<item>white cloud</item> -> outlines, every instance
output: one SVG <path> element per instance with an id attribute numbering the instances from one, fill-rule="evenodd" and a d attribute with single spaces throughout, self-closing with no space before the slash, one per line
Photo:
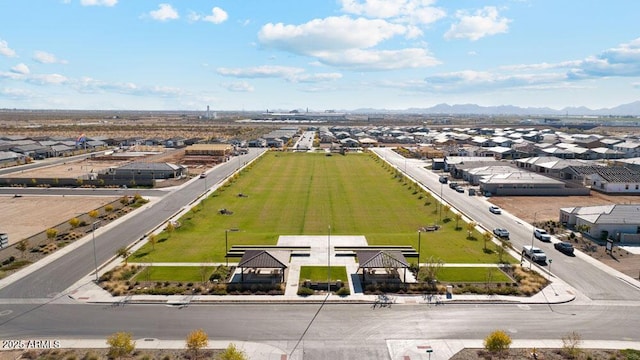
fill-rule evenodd
<path id="1" fill-rule="evenodd" d="M 370 48 L 397 35 L 407 34 L 407 28 L 401 25 L 393 24 L 383 20 L 372 20 L 361 18 L 355 19 L 345 16 L 339 17 L 330 17 L 322 19 L 316 19 L 301 25 L 287 25 L 280 23 L 275 24 L 269 23 L 263 26 L 259 32 L 258 36 L 260 43 L 264 46 L 306 55 L 311 55 L 317 52 L 331 50 L 335 51 L 356 48 Z"/>
<path id="2" fill-rule="evenodd" d="M 332 81 L 337 80 L 342 78 L 342 74 L 338 73 L 318 73 L 314 74 L 303 74 L 296 77 L 295 80 L 296 82 L 307 83 L 314 83 Z"/>
<path id="3" fill-rule="evenodd" d="M 204 17 L 203 20 L 209 22 L 216 24 L 220 24 L 228 19 L 228 14 L 222 9 L 218 7 L 214 7 L 212 10 L 212 14 Z"/>
<path id="4" fill-rule="evenodd" d="M 563 61 L 565 62 L 553 63 L 549 63 L 525 64 L 510 65 L 504 66 L 499 67 L 499 69 L 507 71 L 533 71 L 540 70 L 559 69 L 563 69 L 572 68 L 578 66 L 582 62 L 578 61 Z"/>
<path id="5" fill-rule="evenodd" d="M 484 89 L 509 88 L 539 86 L 537 85 L 558 83 L 566 80 L 566 76 L 561 73 L 538 73 L 516 74 L 509 74 L 481 71 L 466 70 L 462 71 L 433 75 L 425 78 L 425 82 L 426 88 L 430 90 L 447 91 L 451 92 L 456 91 L 471 91 Z"/>
<path id="6" fill-rule="evenodd" d="M 219 24 L 225 22 L 228 18 L 228 14 L 222 9 L 218 7 L 214 7 L 211 12 L 211 15 L 204 16 L 194 12 L 189 13 L 189 21 L 201 21 L 210 22 L 215 24 Z"/>
<path id="7" fill-rule="evenodd" d="M 36 74 L 26 78 L 27 82 L 39 85 L 57 85 L 67 83 L 68 79 L 64 76 L 59 74 Z"/>
<path id="8" fill-rule="evenodd" d="M 217 73 L 221 75 L 242 78 L 293 78 L 297 74 L 304 72 L 304 69 L 295 67 L 275 66 L 262 66 L 246 68 L 218 68 Z"/>
<path id="9" fill-rule="evenodd" d="M 32 93 L 22 89 L 8 88 L 3 88 L 5 89 L 0 89 L 0 96 L 11 99 L 12 100 L 18 100 L 29 99 L 33 97 Z"/>
<path id="10" fill-rule="evenodd" d="M 446 16 L 446 11 L 432 6 L 436 0 L 339 0 L 342 6 L 341 10 L 346 13 L 373 18 L 389 19 L 393 19 L 399 22 L 403 22 L 415 24 L 430 24 Z"/>
<path id="11" fill-rule="evenodd" d="M 244 81 L 240 81 L 241 82 L 226 83 L 224 83 L 221 85 L 229 91 L 236 92 L 252 92 L 256 89 L 248 83 Z"/>
<path id="12" fill-rule="evenodd" d="M 16 52 L 13 49 L 9 48 L 8 43 L 5 41 L 0 39 L 0 55 L 2 55 L 8 57 L 14 57 L 16 56 Z"/>
<path id="13" fill-rule="evenodd" d="M 217 73 L 224 76 L 243 78 L 281 78 L 291 82 L 304 82 L 308 83 L 317 82 L 323 82 L 336 80 L 341 78 L 343 74 L 335 73 L 323 73 L 307 74 L 304 69 L 295 67 L 276 66 L 266 65 L 262 66 L 245 68 L 218 68 Z"/>
<path id="14" fill-rule="evenodd" d="M 398 24 L 393 24 L 384 20 L 373 20 L 361 18 L 355 19 L 345 16 L 316 19 L 301 25 L 269 24 L 263 26 L 258 35 L 259 41 L 263 46 L 302 55 L 314 57 L 323 64 L 345 68 L 357 68 L 363 70 L 383 70 L 432 66 L 440 63 L 424 49 L 416 48 L 410 48 L 395 50 L 376 50 L 372 48 L 398 35 L 403 35 L 407 37 L 414 37 L 421 34 L 420 30 L 413 26 L 406 26 Z"/>
<path id="15" fill-rule="evenodd" d="M 186 92 L 179 88 L 163 86 L 153 86 L 149 87 L 141 86 L 131 82 L 127 82 L 111 83 L 102 81 L 87 77 L 82 78 L 72 82 L 72 87 L 77 91 L 83 93 L 112 93 L 139 96 L 147 96 L 147 95 L 164 97 L 165 98 L 171 98 L 181 96 Z"/>
<path id="16" fill-rule="evenodd" d="M 41 51 L 35 51 L 33 58 L 35 61 L 40 63 L 47 64 L 58 63 L 62 64 L 66 64 L 68 62 L 65 60 L 57 59 L 57 57 L 53 54 L 47 52 Z"/>
<path id="17" fill-rule="evenodd" d="M 104 6 L 111 7 L 116 5 L 118 1 L 119 0 L 81 0 L 81 2 L 80 2 L 82 6 Z"/>
<path id="18" fill-rule="evenodd" d="M 468 39 L 474 41 L 482 38 L 488 36 L 507 32 L 511 20 L 503 17 L 499 17 L 497 7 L 487 6 L 482 9 L 478 10 L 473 14 L 463 11 L 459 11 L 455 14 L 459 21 L 455 24 L 452 24 L 450 28 L 444 35 L 445 39 Z"/>
<path id="19" fill-rule="evenodd" d="M 160 4 L 157 10 L 150 11 L 149 14 L 150 17 L 155 20 L 162 21 L 174 20 L 179 18 L 179 13 L 169 4 L 164 3 Z"/>
<path id="20" fill-rule="evenodd" d="M 574 78 L 600 77 L 619 76 L 625 77 L 628 76 L 640 76 L 640 37 L 626 44 L 622 44 L 617 47 L 605 50 L 599 55 L 589 57 L 583 60 L 573 69 L 569 73 L 569 77 Z"/>
<path id="21" fill-rule="evenodd" d="M 30 73 L 30 68 L 29 70 L 28 66 L 23 63 L 21 63 L 11 68 L 11 72 L 18 74 L 26 75 Z"/>
<path id="22" fill-rule="evenodd" d="M 345 68 L 374 71 L 413 68 L 431 67 L 440 64 L 438 60 L 429 54 L 425 49 L 417 48 L 408 48 L 397 50 L 365 50 L 355 49 L 338 52 L 315 53 L 316 57 L 323 63 L 329 65 Z"/>
<path id="23" fill-rule="evenodd" d="M 7 72 L 0 72 L 0 78 L 17 80 L 22 79 L 25 77 L 23 74 L 18 73 L 11 71 Z"/>

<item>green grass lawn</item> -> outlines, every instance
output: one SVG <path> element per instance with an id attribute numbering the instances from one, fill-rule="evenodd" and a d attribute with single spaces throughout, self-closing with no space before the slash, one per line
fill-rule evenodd
<path id="1" fill-rule="evenodd" d="M 194 282 L 200 282 L 207 281 L 214 270 L 214 267 L 182 266 L 149 266 L 144 269 L 138 274 L 135 276 L 134 280 L 139 281 L 159 281 Z"/>
<path id="2" fill-rule="evenodd" d="M 301 282 L 305 280 L 310 280 L 313 282 L 326 282 L 328 275 L 328 268 L 325 266 L 302 266 L 300 270 L 300 276 L 299 278 Z M 344 283 L 347 283 L 348 277 L 345 266 L 337 266 L 335 267 L 331 267 L 330 272 L 330 280 L 333 281 L 340 280 Z"/>
<path id="3" fill-rule="evenodd" d="M 355 154 L 327 156 L 323 154 L 268 152 L 186 214 L 180 221 L 182 226 L 171 233 L 163 232 L 153 248 L 147 243 L 129 259 L 134 262 L 224 262 L 225 244 L 225 229 L 239 229 L 227 234 L 229 247 L 235 244 L 276 244 L 279 235 L 325 235 L 329 225 L 333 235 L 365 235 L 370 245 L 405 245 L 418 246 L 418 228 L 439 222 L 437 201 L 398 174 L 395 169 L 371 154 Z M 496 263 L 497 254 L 484 254 L 482 235 L 474 232 L 472 238 L 468 239 L 465 224 L 461 221 L 459 225 L 463 230 L 456 230 L 456 220 L 442 225 L 441 230 L 421 233 L 421 256 L 423 261 L 430 256 L 442 259 L 448 263 Z M 232 215 L 219 215 L 218 210 L 223 208 L 233 211 Z M 445 211 L 443 217 L 454 217 Z"/>
<path id="4" fill-rule="evenodd" d="M 441 282 L 489 282 L 498 283 L 511 282 L 512 280 L 503 272 L 497 268 L 493 267 L 442 267 L 438 272 L 437 278 Z"/>

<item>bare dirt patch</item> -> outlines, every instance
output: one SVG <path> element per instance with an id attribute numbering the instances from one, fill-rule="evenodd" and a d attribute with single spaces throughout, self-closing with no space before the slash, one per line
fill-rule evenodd
<path id="1" fill-rule="evenodd" d="M 83 214 L 117 200 L 119 197 L 101 196 L 37 196 L 25 195 L 21 197 L 6 196 L 0 198 L 0 232 L 7 233 L 11 244 L 46 230 L 81 214 Z"/>

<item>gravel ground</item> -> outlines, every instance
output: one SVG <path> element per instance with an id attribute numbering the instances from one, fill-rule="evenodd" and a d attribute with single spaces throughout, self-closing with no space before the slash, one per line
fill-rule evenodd
<path id="1" fill-rule="evenodd" d="M 463 349 L 452 357 L 449 360 L 487 360 L 491 359 L 512 360 L 534 359 L 547 360 L 563 360 L 576 359 L 574 360 L 586 359 L 603 360 L 626 359 L 618 350 L 600 349 L 580 349 L 579 353 L 576 357 L 571 357 L 565 354 L 562 349 L 536 349 L 537 358 L 532 357 L 532 349 L 511 349 L 506 353 L 501 356 L 496 355 L 492 355 L 483 349 Z"/>

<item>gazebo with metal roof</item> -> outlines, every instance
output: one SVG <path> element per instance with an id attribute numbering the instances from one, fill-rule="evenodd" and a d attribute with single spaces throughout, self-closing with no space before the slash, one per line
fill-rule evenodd
<path id="1" fill-rule="evenodd" d="M 362 282 L 366 282 L 366 274 L 368 273 L 372 276 L 376 277 L 376 269 L 383 269 L 387 272 L 391 269 L 397 271 L 398 267 L 404 269 L 402 282 L 406 282 L 406 271 L 409 265 L 401 251 L 389 250 L 383 250 L 379 251 L 373 250 L 357 250 L 356 255 L 359 263 L 358 272 L 362 269 Z"/>
<path id="2" fill-rule="evenodd" d="M 238 266 L 241 270 L 241 282 L 245 282 L 245 271 L 248 269 L 247 275 L 250 281 L 260 282 L 271 281 L 277 276 L 278 282 L 284 282 L 285 278 L 285 270 L 287 269 L 285 257 L 287 256 L 287 252 L 270 251 L 262 250 L 246 250 L 239 263 Z"/>

